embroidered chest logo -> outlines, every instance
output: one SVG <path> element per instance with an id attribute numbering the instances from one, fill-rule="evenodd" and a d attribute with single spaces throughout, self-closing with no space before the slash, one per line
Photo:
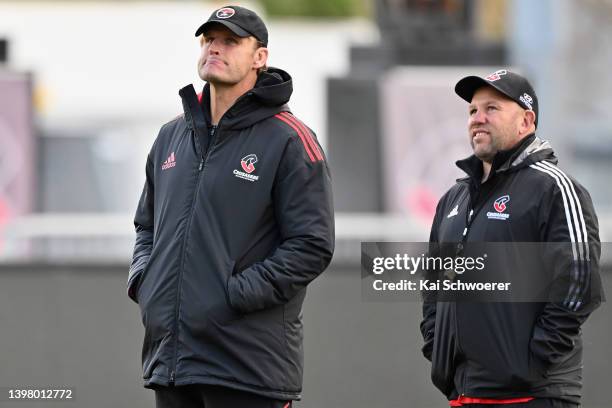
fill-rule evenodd
<path id="1" fill-rule="evenodd" d="M 459 204 L 457 204 L 449 213 L 447 216 L 447 218 L 451 218 L 457 215 L 458 215 L 458 210 Z"/>
<path id="2" fill-rule="evenodd" d="M 510 217 L 510 214 L 506 213 L 506 211 L 508 208 L 507 204 L 510 200 L 509 195 L 505 195 L 500 197 L 494 201 L 493 206 L 495 212 L 487 212 L 487 218 L 491 219 L 506 220 Z"/>
<path id="3" fill-rule="evenodd" d="M 256 155 L 254 154 L 250 154 L 241 159 L 241 166 L 243 170 L 249 174 L 253 172 L 255 169 L 255 164 L 258 160 Z"/>
<path id="4" fill-rule="evenodd" d="M 258 157 L 254 154 L 249 154 L 242 158 L 240 163 L 242 171 L 236 169 L 232 172 L 236 177 L 244 179 L 253 182 L 259 180 L 259 176 L 252 174 L 256 169 L 254 164 L 258 162 Z"/>
<path id="5" fill-rule="evenodd" d="M 176 163 L 175 157 L 175 153 L 173 151 L 170 155 L 162 165 L 161 167 L 163 171 L 164 170 L 171 169 L 169 168 L 175 167 Z"/>

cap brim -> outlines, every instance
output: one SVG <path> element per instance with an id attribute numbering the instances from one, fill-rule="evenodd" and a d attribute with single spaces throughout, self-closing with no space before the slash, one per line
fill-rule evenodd
<path id="1" fill-rule="evenodd" d="M 456 94 L 466 101 L 470 103 L 476 90 L 484 86 L 491 86 L 496 89 L 493 85 L 482 78 L 475 76 L 468 76 L 460 80 L 455 86 L 455 90 Z"/>
<path id="2" fill-rule="evenodd" d="M 233 23 L 229 21 L 225 20 L 209 20 L 200 26 L 197 30 L 195 34 L 196 38 L 202 34 L 207 30 L 214 24 L 220 24 L 226 27 L 235 34 L 240 37 L 247 37 L 252 36 L 252 34 Z"/>
<path id="3" fill-rule="evenodd" d="M 504 90 L 495 85 L 495 84 L 477 76 L 469 76 L 460 80 L 455 86 L 455 90 L 456 94 L 466 101 L 471 103 L 474 93 L 480 88 L 484 86 L 489 86 L 496 90 L 510 99 L 514 101 L 514 98 L 510 95 Z"/>

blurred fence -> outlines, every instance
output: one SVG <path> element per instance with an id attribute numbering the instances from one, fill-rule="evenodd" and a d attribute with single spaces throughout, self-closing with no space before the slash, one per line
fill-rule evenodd
<path id="1" fill-rule="evenodd" d="M 81 213 L 77 214 L 61 213 L 45 213 L 20 217 L 5 225 L 3 233 L 4 239 L 0 243 L 0 262 L 23 263 L 37 262 L 68 263 L 125 263 L 130 259 L 133 247 L 134 233 L 132 217 L 126 214 Z M 429 234 L 429 224 L 420 219 L 412 218 L 400 215 L 389 215 L 364 213 L 336 214 L 336 248 L 333 261 L 338 264 L 359 266 L 360 243 L 369 241 L 416 242 L 428 241 Z M 612 214 L 599 214 L 600 236 L 602 242 L 609 242 L 612 238 Z M 602 253 L 602 264 L 612 267 L 612 254 Z"/>
<path id="2" fill-rule="evenodd" d="M 5 231 L 4 254 L 0 267 L 0 319 L 2 326 L 0 341 L 0 387 L 74 387 L 75 401 L 67 403 L 12 403 L 0 400 L 0 406 L 31 407 L 53 406 L 72 407 L 153 407 L 153 393 L 141 387 L 140 352 L 143 331 L 138 308 L 125 294 L 125 284 L 133 240 L 130 216 L 126 215 L 44 215 L 22 218 L 9 225 Z M 364 302 L 361 294 L 360 241 L 423 241 L 428 236 L 428 226 L 412 222 L 404 217 L 338 214 L 337 219 L 337 250 L 331 267 L 311 284 L 304 308 L 305 342 L 305 361 L 304 400 L 294 405 L 299 408 L 346 407 L 356 408 L 377 407 L 444 407 L 447 403 L 429 380 L 429 366 L 420 353 L 420 304 L 407 302 Z M 612 328 L 609 324 L 610 305 L 605 302 L 584 326 L 584 408 L 612 407 L 612 398 L 607 390 L 612 378 L 608 365 L 612 358 Z M 612 293 L 611 263 L 607 261 L 602 276 L 607 293 Z M 602 234 L 608 236 L 610 222 L 602 220 Z"/>

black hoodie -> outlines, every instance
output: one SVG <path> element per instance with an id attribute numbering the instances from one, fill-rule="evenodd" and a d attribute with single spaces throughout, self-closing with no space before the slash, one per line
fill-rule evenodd
<path id="1" fill-rule="evenodd" d="M 553 246 L 555 251 L 543 253 L 541 272 L 569 278 L 557 280 L 549 290 L 569 296 L 563 301 L 537 302 L 478 303 L 465 301 L 424 303 L 421 329 L 425 342 L 423 353 L 432 363 L 432 381 L 451 400 L 461 397 L 501 399 L 523 397 L 557 398 L 573 402 L 580 402 L 582 382 L 582 346 L 580 326 L 599 304 L 602 296 L 598 270 L 600 247 L 597 218 L 588 191 L 556 166 L 557 160 L 549 143 L 531 134 L 511 150 L 500 152 L 495 156 L 489 178 L 482 184 L 482 163 L 475 155 L 456 163 L 469 176 L 460 180 L 439 200 L 429 242 L 455 245 L 458 252 L 468 243 L 512 243 L 554 242 L 567 244 Z M 575 270 L 583 271 L 582 280 L 573 280 Z M 585 295 L 577 302 L 576 293 Z M 578 249 L 575 254 L 569 249 L 573 246 Z"/>
<path id="2" fill-rule="evenodd" d="M 291 77 L 282 70 L 271 69 L 260 75 L 254 88 L 239 98 L 214 128 L 210 122 L 209 85 L 205 86 L 199 102 L 192 85 L 179 90 L 185 113 L 163 126 L 148 156 L 145 185 L 135 216 L 137 236 L 128 282 L 128 295 L 140 305 L 145 332 L 142 357 L 145 386 L 164 385 L 208 384 L 225 386 L 283 400 L 299 399 L 301 390 L 303 365 L 301 308 L 308 284 L 326 268 L 332 257 L 334 242 L 334 223 L 329 170 L 322 150 L 313 133 L 290 113 L 286 104 L 292 92 Z"/>

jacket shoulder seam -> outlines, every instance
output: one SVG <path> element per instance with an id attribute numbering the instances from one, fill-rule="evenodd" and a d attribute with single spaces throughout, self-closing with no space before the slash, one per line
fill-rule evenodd
<path id="1" fill-rule="evenodd" d="M 182 120 L 184 120 L 184 114 L 180 114 L 175 117 L 167 122 L 163 125 L 162 124 L 162 129 L 163 129 L 174 124 L 176 124 Z"/>

